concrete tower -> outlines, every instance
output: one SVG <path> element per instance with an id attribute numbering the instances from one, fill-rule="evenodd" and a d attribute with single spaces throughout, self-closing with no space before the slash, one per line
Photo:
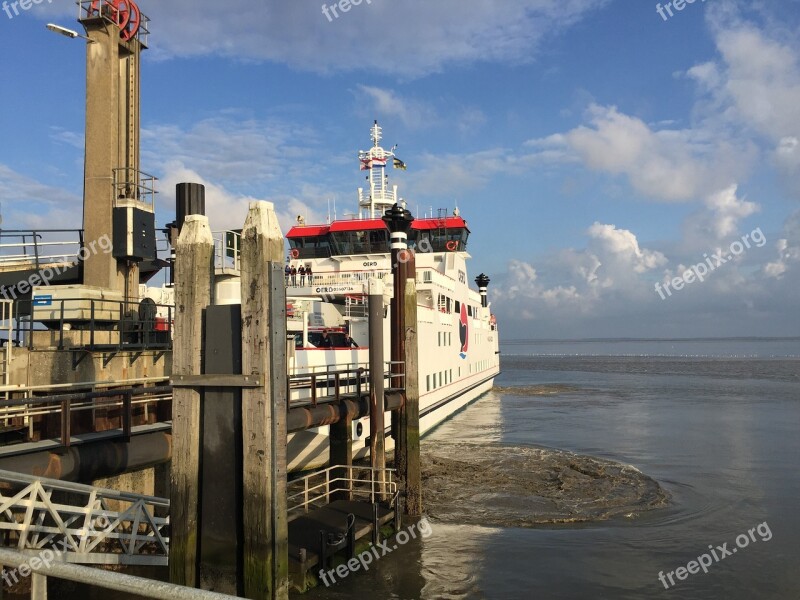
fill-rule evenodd
<path id="1" fill-rule="evenodd" d="M 132 0 L 98 0 L 91 2 L 81 2 L 80 20 L 90 41 L 87 46 L 84 211 L 83 215 L 84 245 L 88 247 L 105 235 L 113 239 L 113 253 L 90 251 L 84 263 L 83 285 L 127 294 L 131 299 L 138 296 L 139 273 L 138 262 L 155 257 L 154 206 L 154 178 L 140 173 L 140 60 L 147 41 L 147 19 Z"/>

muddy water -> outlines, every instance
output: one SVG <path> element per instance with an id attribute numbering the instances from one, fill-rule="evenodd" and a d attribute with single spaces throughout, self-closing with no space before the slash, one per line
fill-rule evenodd
<path id="1" fill-rule="evenodd" d="M 423 440 L 423 453 L 427 458 L 427 501 L 433 534 L 400 547 L 365 573 L 354 574 L 335 586 L 312 591 L 305 598 L 492 599 L 542 598 L 547 599 L 800 599 L 798 499 L 800 495 L 800 360 L 787 358 L 745 359 L 726 356 L 691 358 L 676 356 L 508 356 L 508 352 L 535 354 L 536 349 L 507 348 L 498 387 Z M 598 515 L 601 519 L 571 523 L 530 523 L 530 514 L 543 514 L 558 497 L 524 495 L 531 483 L 509 483 L 505 475 L 491 470 L 492 458 L 511 470 L 534 463 L 545 449 L 595 457 L 599 460 L 590 474 L 568 472 L 572 455 L 566 453 L 551 482 L 557 491 L 559 479 L 575 486 L 576 498 L 575 514 L 592 514 L 593 505 L 584 503 L 607 462 L 635 467 L 645 479 L 621 480 L 612 472 L 598 498 L 640 485 L 645 506 L 653 499 L 644 483 L 649 476 L 670 495 L 666 507 Z M 708 551 L 708 545 L 733 547 L 738 536 L 765 522 L 773 535 L 767 541 L 757 535 L 746 547 L 666 589 L 658 578 L 659 572 L 673 572 Z M 736 349 L 737 354 L 764 356 L 765 344 Z M 461 482 L 436 480 L 448 472 Z M 674 349 L 661 346 L 653 354 L 668 354 Z M 715 351 L 710 343 L 701 349 L 705 355 Z M 603 353 L 599 344 L 586 354 Z M 796 342 L 788 354 L 800 355 Z M 470 471 L 470 465 L 484 465 L 486 469 Z"/>
<path id="2" fill-rule="evenodd" d="M 643 511 L 666 507 L 669 496 L 657 482 L 634 467 L 616 462 L 563 451 L 519 446 L 487 445 L 454 443 L 427 446 L 422 461 L 427 514 L 435 521 L 501 527 L 530 527 L 539 525 L 603 521 L 613 517 L 637 518 Z"/>

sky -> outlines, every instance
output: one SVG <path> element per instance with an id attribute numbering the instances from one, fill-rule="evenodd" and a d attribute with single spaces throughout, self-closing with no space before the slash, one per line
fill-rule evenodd
<path id="1" fill-rule="evenodd" d="M 489 274 L 491 305 L 506 339 L 540 338 L 798 336 L 800 325 L 800 0 L 699 0 L 676 7 L 647 0 L 363 0 L 343 12 L 334 2 L 233 0 L 139 0 L 140 9 L 152 19 L 142 70 L 142 169 L 159 177 L 157 225 L 173 220 L 175 184 L 184 180 L 205 183 L 212 230 L 242 227 L 250 200 L 274 201 L 285 233 L 300 213 L 308 223 L 323 222 L 335 203 L 337 217 L 356 210 L 356 188 L 363 184 L 356 153 L 368 147 L 371 121 L 379 119 L 387 148 L 394 145 L 409 169 L 390 173 L 413 214 L 458 207 L 470 226 L 470 275 Z M 74 1 L 41 0 L 27 9 L 0 11 L 0 209 L 3 228 L 81 227 L 85 72 L 84 42 L 46 31 L 48 21 L 79 29 Z"/>

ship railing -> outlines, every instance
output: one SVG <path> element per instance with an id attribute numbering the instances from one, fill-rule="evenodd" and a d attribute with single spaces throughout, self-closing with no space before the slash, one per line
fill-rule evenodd
<path id="1" fill-rule="evenodd" d="M 376 278 L 386 281 L 391 282 L 391 271 L 385 270 L 375 271 L 359 271 L 331 274 L 313 274 L 311 278 L 306 278 L 306 285 L 311 287 L 320 286 L 328 286 L 361 284 L 365 283 L 371 278 Z M 301 282 L 300 275 L 296 275 L 296 280 L 297 286 L 291 286 L 290 280 L 290 287 L 301 287 Z"/>
<path id="2" fill-rule="evenodd" d="M 373 503 L 384 501 L 395 506 L 398 495 L 398 487 L 394 477 L 395 469 L 387 468 L 382 469 L 363 466 L 347 465 L 335 465 L 287 483 L 287 512 L 289 521 L 299 517 L 313 509 L 322 507 L 336 500 L 343 499 L 350 500 L 359 499 Z"/>
<path id="3" fill-rule="evenodd" d="M 211 233 L 214 240 L 214 251 L 215 269 L 219 272 L 229 272 L 237 275 L 241 270 L 241 230 L 224 230 Z"/>
<path id="4" fill-rule="evenodd" d="M 310 403 L 313 407 L 322 402 L 336 402 L 349 397 L 358 398 L 370 391 L 370 371 L 368 362 L 354 362 L 345 364 L 323 365 L 312 367 L 295 368 L 287 377 L 288 401 L 289 406 Z M 405 363 L 401 361 L 384 361 L 384 383 L 386 392 L 404 388 L 405 374 Z"/>
<path id="5" fill-rule="evenodd" d="M 158 192 L 156 188 L 156 177 L 133 168 L 127 167 L 113 169 L 113 177 L 114 201 L 115 205 L 119 204 L 127 200 L 134 200 L 143 203 L 151 210 L 155 211 L 155 197 Z"/>
<path id="6" fill-rule="evenodd" d="M 30 349 L 40 345 L 35 342 L 37 338 L 47 338 L 47 346 L 59 349 L 74 348 L 84 350 L 117 351 L 144 349 L 167 350 L 171 348 L 174 320 L 174 305 L 158 304 L 136 300 L 118 300 L 75 298 L 54 298 L 47 293 L 28 300 L 16 300 L 12 343 L 18 346 L 26 346 Z"/>
<path id="7" fill-rule="evenodd" d="M 345 318 L 364 318 L 368 317 L 368 301 L 367 296 L 361 295 L 347 295 L 345 298 Z"/>
<path id="8" fill-rule="evenodd" d="M 83 245 L 83 229 L 48 229 L 26 230 L 0 230 L 0 270 L 6 271 L 18 269 L 39 269 L 46 265 L 78 264 L 77 256 Z M 62 239 L 68 235 L 73 239 Z"/>
<path id="9" fill-rule="evenodd" d="M 379 204 L 387 203 L 394 204 L 397 197 L 393 189 L 383 189 L 376 187 L 371 193 L 361 188 L 358 190 L 359 204 L 362 208 L 368 208 L 373 201 Z"/>

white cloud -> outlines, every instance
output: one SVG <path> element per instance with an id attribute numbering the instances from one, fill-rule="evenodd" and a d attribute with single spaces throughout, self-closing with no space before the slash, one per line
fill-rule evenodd
<path id="1" fill-rule="evenodd" d="M 794 280 L 800 279 L 800 211 L 797 211 L 787 219 L 784 228 L 783 235 L 785 236 L 778 240 L 775 245 L 778 255 L 776 260 L 768 263 L 764 268 L 764 272 L 769 278 L 782 279 L 794 271 Z"/>
<path id="2" fill-rule="evenodd" d="M 317 156 L 317 133 L 306 127 L 273 120 L 264 121 L 227 115 L 197 121 L 185 129 L 175 124 L 157 124 L 142 129 L 142 164 L 159 166 L 169 161 L 176 161 L 189 165 L 213 181 L 246 183 L 259 186 L 265 182 L 279 182 L 286 179 L 295 179 L 307 171 L 307 162 Z"/>
<path id="3" fill-rule="evenodd" d="M 362 85 L 358 85 L 358 89 L 367 102 L 371 102 L 373 111 L 378 115 L 396 118 L 408 127 L 415 128 L 430 124 L 439 118 L 433 108 L 422 102 L 400 97 L 394 90 Z"/>
<path id="4" fill-rule="evenodd" d="M 748 201 L 738 196 L 738 185 L 733 185 L 708 195 L 703 201 L 702 207 L 688 216 L 685 221 L 683 228 L 684 238 L 680 244 L 684 252 L 696 254 L 707 250 L 717 244 L 726 243 L 738 232 L 741 221 L 759 212 L 760 207 L 757 203 Z"/>
<path id="5" fill-rule="evenodd" d="M 752 151 L 746 146 L 735 147 L 733 143 L 701 128 L 680 130 L 672 129 L 653 130 L 641 119 L 621 113 L 617 108 L 592 105 L 589 110 L 590 126 L 580 126 L 563 135 L 529 142 L 533 145 L 561 141 L 591 169 L 609 173 L 625 175 L 637 191 L 651 198 L 668 201 L 687 201 L 696 199 L 733 182 L 747 170 L 752 157 Z"/>
<path id="6" fill-rule="evenodd" d="M 480 0 L 468 3 L 457 0 L 405 0 L 401 2 L 386 0 L 366 0 L 329 21 L 320 8 L 336 2 L 255 2 L 251 0 L 171 0 L 167 2 L 151 2 L 143 7 L 151 19 L 150 54 L 161 58 L 218 55 L 244 60 L 272 61 L 316 72 L 363 71 L 417 76 L 440 71 L 447 66 L 476 62 L 522 63 L 533 60 L 542 42 L 608 4 L 609 0 Z M 37 8 L 41 14 L 74 14 L 65 5 L 44 5 Z"/>
<path id="7" fill-rule="evenodd" d="M 708 118 L 739 131 L 750 132 L 756 137 L 772 146 L 772 158 L 786 178 L 794 195 L 800 198 L 800 152 L 797 147 L 800 136 L 800 53 L 795 32 L 782 38 L 780 27 L 770 28 L 769 33 L 752 23 L 743 21 L 738 12 L 720 6 L 709 10 L 710 20 L 720 60 L 696 65 L 687 72 L 688 76 L 698 82 L 707 96 L 698 108 Z"/>
<path id="8" fill-rule="evenodd" d="M 0 163 L 0 202 L 3 214 L 3 226 L 10 229 L 45 228 L 80 228 L 82 221 L 82 198 L 76 194 L 55 186 L 45 184 L 17 172 L 6 165 Z"/>
<path id="9" fill-rule="evenodd" d="M 628 230 L 618 228 L 613 225 L 596 222 L 587 229 L 587 245 L 585 249 L 566 249 L 553 256 L 544 258 L 541 263 L 548 275 L 543 279 L 534 265 L 521 260 L 510 260 L 507 273 L 499 277 L 493 292 L 497 312 L 521 320 L 565 319 L 570 317 L 600 315 L 614 307 L 620 297 L 628 300 L 647 301 L 652 288 L 646 275 L 668 262 L 662 253 L 641 247 L 635 234 Z"/>

